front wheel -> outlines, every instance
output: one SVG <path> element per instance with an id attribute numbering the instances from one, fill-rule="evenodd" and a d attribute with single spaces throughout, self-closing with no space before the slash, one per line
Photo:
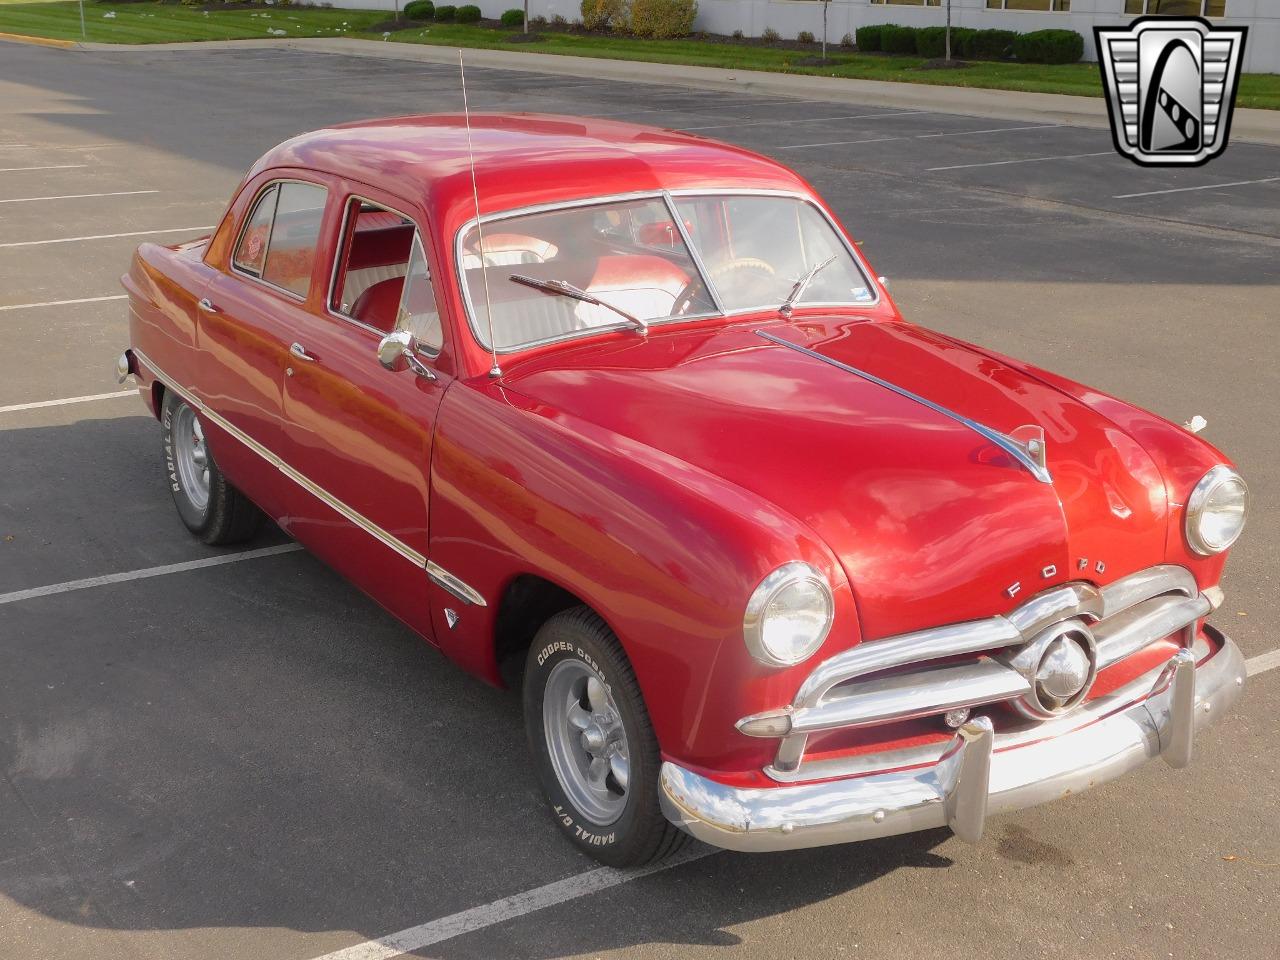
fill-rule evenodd
<path id="1" fill-rule="evenodd" d="M 665 857 L 681 847 L 687 837 L 664 818 L 658 804 L 659 750 L 635 676 L 615 635 L 595 613 L 582 606 L 553 615 L 539 630 L 529 651 L 523 689 L 525 724 L 535 767 L 558 825 L 573 844 L 601 862 L 613 866 L 637 866 Z"/>
<path id="2" fill-rule="evenodd" d="M 166 479 L 170 487 L 178 513 L 187 529 L 209 545 L 231 544 L 249 539 L 256 533 L 261 521 L 261 514 L 253 504 L 223 477 L 207 444 L 203 424 L 197 411 L 173 391 L 166 391 L 161 412 Z"/>

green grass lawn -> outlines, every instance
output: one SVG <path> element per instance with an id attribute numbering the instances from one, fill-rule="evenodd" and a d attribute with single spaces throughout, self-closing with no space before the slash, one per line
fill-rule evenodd
<path id="1" fill-rule="evenodd" d="M 981 62 L 960 70 L 921 70 L 921 58 L 850 53 L 832 45 L 828 66 L 796 66 L 793 62 L 807 55 L 792 50 L 690 40 L 656 41 L 550 32 L 534 43 L 512 44 L 506 39 L 513 31 L 482 26 L 432 23 L 391 34 L 391 41 L 477 48 L 501 48 L 555 54 L 880 80 L 1092 96 L 1102 95 L 1096 64 L 1044 65 Z M 369 28 L 391 17 L 387 11 L 276 7 L 268 10 L 222 10 L 206 13 L 194 7 L 148 2 L 115 4 L 91 0 L 84 7 L 89 41 L 127 43 L 267 37 L 284 35 L 290 37 L 343 36 L 378 38 Z M 81 35 L 78 7 L 75 2 L 23 2 L 0 0 L 0 32 L 78 41 Z M 1238 105 L 1280 110 L 1280 74 L 1253 74 L 1242 77 Z"/>

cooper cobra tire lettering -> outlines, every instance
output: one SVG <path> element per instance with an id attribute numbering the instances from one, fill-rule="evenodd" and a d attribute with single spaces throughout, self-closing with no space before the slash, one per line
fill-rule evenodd
<path id="1" fill-rule="evenodd" d="M 658 806 L 658 778 L 661 756 L 638 683 L 619 640 L 606 623 L 590 609 L 582 605 L 556 613 L 540 627 L 527 653 L 523 689 L 525 727 L 533 762 L 557 827 L 572 844 L 602 863 L 616 867 L 638 866 L 669 855 L 682 847 L 689 838 L 666 820 Z M 565 764 L 564 752 L 568 741 L 561 739 L 565 717 L 547 698 L 548 692 L 576 698 L 578 690 L 557 685 L 557 670 L 567 664 L 582 664 L 603 684 L 610 698 L 609 709 L 620 723 L 628 764 L 625 781 L 609 780 L 607 788 L 622 803 L 600 816 L 587 816 L 590 805 L 579 806 L 574 798 L 581 785 L 561 782 L 560 776 L 574 777 L 572 772 L 557 773 L 556 763 Z"/>

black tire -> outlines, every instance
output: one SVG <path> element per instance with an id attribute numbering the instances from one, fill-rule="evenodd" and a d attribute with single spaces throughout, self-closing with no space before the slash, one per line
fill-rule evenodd
<path id="1" fill-rule="evenodd" d="M 681 848 L 689 838 L 664 817 L 659 806 L 659 775 L 661 763 L 659 748 L 635 676 L 617 638 L 599 616 L 583 605 L 554 614 L 538 631 L 528 654 L 523 685 L 525 726 L 537 774 L 546 794 L 555 821 L 572 844 L 602 863 L 616 867 L 639 866 L 666 857 Z M 577 806 L 563 787 L 551 758 L 544 719 L 544 695 L 553 671 L 561 662 L 577 659 L 603 682 L 619 714 L 625 734 L 630 769 L 622 813 L 611 823 L 599 826 Z"/>
<path id="2" fill-rule="evenodd" d="M 166 391 L 162 405 L 161 418 L 165 475 L 180 517 L 190 532 L 209 545 L 226 545 L 242 542 L 253 537 L 259 528 L 263 514 L 252 503 L 223 477 L 207 444 L 203 448 L 208 470 L 208 495 L 202 504 L 198 491 L 189 490 L 177 462 L 175 427 L 187 417 L 193 417 L 198 422 L 198 413 L 173 391 Z"/>

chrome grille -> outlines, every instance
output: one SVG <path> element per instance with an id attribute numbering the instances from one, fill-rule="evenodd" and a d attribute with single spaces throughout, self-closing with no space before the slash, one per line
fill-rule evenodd
<path id="1" fill-rule="evenodd" d="M 783 709 L 745 718 L 737 724 L 743 734 L 781 739 L 771 772 L 792 780 L 803 759 L 810 734 L 853 728 L 942 714 L 949 710 L 1018 700 L 1029 694 L 1033 680 L 1014 666 L 1016 655 L 1044 631 L 1069 621 L 1089 626 L 1097 647 L 1097 670 L 1106 669 L 1175 631 L 1187 631 L 1183 646 L 1192 647 L 1196 623 L 1211 611 L 1213 603 L 1200 591 L 1189 570 L 1175 565 L 1162 565 L 1140 571 L 1103 588 L 1080 582 L 1058 586 L 1037 595 L 1007 614 L 867 642 L 820 663 L 806 679 L 791 704 Z M 961 663 L 943 663 L 950 657 L 983 653 L 977 660 Z"/>

